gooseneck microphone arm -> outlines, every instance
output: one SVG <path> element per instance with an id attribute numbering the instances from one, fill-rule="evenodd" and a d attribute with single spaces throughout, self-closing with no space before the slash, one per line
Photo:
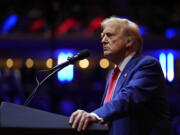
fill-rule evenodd
<path id="1" fill-rule="evenodd" d="M 75 64 L 73 63 L 79 60 L 81 60 L 89 56 L 90 55 L 88 50 L 84 50 L 82 51 L 75 56 L 71 57 L 68 57 L 68 60 L 61 64 L 54 67 L 49 70 L 44 70 L 44 72 L 50 72 L 48 71 L 52 72 L 44 78 L 40 83 L 38 80 L 36 75 L 36 78 L 37 86 L 35 88 L 32 92 L 28 97 L 24 104 L 26 106 L 29 104 L 37 91 L 50 77 L 62 69 L 70 64 Z"/>
<path id="2" fill-rule="evenodd" d="M 34 96 L 37 91 L 49 78 L 60 70 L 64 68 L 65 66 L 69 65 L 69 62 L 67 61 L 61 64 L 62 67 L 57 68 L 54 70 L 48 75 L 40 82 L 38 80 L 36 76 L 37 87 L 36 85 L 36 87 L 28 97 L 24 104 L 26 107 L 28 105 Z"/>

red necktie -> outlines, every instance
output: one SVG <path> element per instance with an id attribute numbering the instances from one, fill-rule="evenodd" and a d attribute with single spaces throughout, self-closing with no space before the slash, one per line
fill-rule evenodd
<path id="1" fill-rule="evenodd" d="M 111 76 L 108 89 L 106 95 L 104 102 L 105 103 L 109 102 L 111 100 L 115 87 L 117 79 L 119 75 L 120 71 L 119 67 L 117 66 L 114 70 Z"/>

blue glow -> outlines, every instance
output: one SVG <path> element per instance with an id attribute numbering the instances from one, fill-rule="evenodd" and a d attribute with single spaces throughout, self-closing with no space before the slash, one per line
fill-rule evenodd
<path id="1" fill-rule="evenodd" d="M 148 55 L 153 56 L 157 58 L 159 58 L 159 57 L 162 52 L 166 54 L 168 54 L 170 51 L 173 55 L 175 60 L 176 59 L 180 59 L 180 50 L 166 49 L 160 49 L 158 50 L 151 50 L 145 51 L 144 49 L 143 53 L 144 55 Z"/>
<path id="2" fill-rule="evenodd" d="M 129 17 L 121 16 L 118 17 L 121 19 L 126 19 L 131 20 Z"/>
<path id="3" fill-rule="evenodd" d="M 170 83 L 171 82 L 174 80 L 174 57 L 172 53 L 168 53 L 167 60 L 167 79 Z"/>
<path id="4" fill-rule="evenodd" d="M 74 74 L 74 69 L 73 65 L 70 65 L 66 67 L 62 69 L 62 70 L 58 72 L 57 76 L 59 81 L 62 82 L 71 82 L 73 80 Z M 71 51 L 67 52 L 68 51 L 64 52 L 63 51 L 59 53 L 58 58 L 58 64 L 60 64 L 66 61 L 67 61 L 68 56 L 69 57 L 72 57 L 73 55 L 73 53 Z"/>
<path id="5" fill-rule="evenodd" d="M 13 103 L 18 104 L 20 105 L 21 103 L 20 99 L 17 97 L 15 97 L 13 101 Z"/>
<path id="6" fill-rule="evenodd" d="M 140 33 L 143 37 L 143 35 L 147 35 L 149 32 L 148 28 L 144 26 L 139 25 L 139 27 L 138 25 Z"/>
<path id="7" fill-rule="evenodd" d="M 66 99 L 64 99 L 59 103 L 60 107 L 60 108 L 62 112 L 60 113 L 63 113 L 65 115 L 71 115 L 71 114 L 75 109 L 75 105 L 73 101 Z"/>
<path id="8" fill-rule="evenodd" d="M 172 38 L 176 36 L 178 31 L 178 30 L 174 28 L 170 28 L 166 30 L 165 34 L 167 38 Z"/>
<path id="9" fill-rule="evenodd" d="M 165 53 L 161 53 L 159 57 L 159 61 L 161 65 L 164 75 L 165 79 L 166 77 L 166 57 Z"/>
<path id="10" fill-rule="evenodd" d="M 2 33 L 5 34 L 11 30 L 16 24 L 18 19 L 17 15 L 12 15 L 6 19 L 2 28 Z"/>

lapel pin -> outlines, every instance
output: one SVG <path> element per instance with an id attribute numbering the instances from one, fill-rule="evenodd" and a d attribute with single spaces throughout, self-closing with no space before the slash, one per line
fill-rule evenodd
<path id="1" fill-rule="evenodd" d="M 125 73 L 124 76 L 125 78 L 127 75 L 127 73 Z"/>

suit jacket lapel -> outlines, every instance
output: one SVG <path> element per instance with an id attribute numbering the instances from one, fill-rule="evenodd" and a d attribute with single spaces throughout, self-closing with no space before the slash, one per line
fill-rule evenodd
<path id="1" fill-rule="evenodd" d="M 116 95 L 117 91 L 118 93 L 121 88 L 122 88 L 123 84 L 128 76 L 130 71 L 131 71 L 131 70 L 136 64 L 140 58 L 142 56 L 139 54 L 137 54 L 134 56 L 133 57 L 127 64 L 121 74 L 117 82 L 113 96 L 113 98 L 115 94 Z"/>
<path id="2" fill-rule="evenodd" d="M 126 79 L 128 75 L 128 72 L 134 67 L 132 66 L 136 66 L 135 65 L 140 58 L 142 56 L 139 54 L 137 54 L 134 56 L 133 57 L 127 64 L 121 74 L 117 82 L 113 96 L 113 98 L 115 94 L 116 96 L 116 93 L 120 90 L 118 89 L 122 88 L 123 84 Z M 105 104 L 104 103 L 104 100 L 106 95 L 109 84 L 109 81 L 112 74 L 112 70 L 108 77 L 106 85 L 104 94 L 103 95 L 102 102 L 101 100 L 101 105 Z"/>

